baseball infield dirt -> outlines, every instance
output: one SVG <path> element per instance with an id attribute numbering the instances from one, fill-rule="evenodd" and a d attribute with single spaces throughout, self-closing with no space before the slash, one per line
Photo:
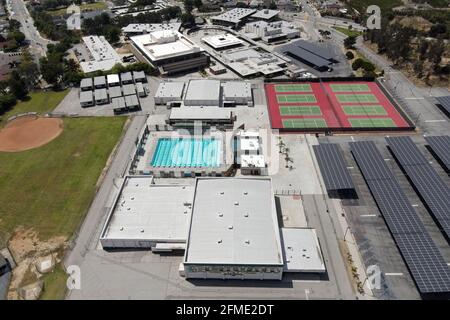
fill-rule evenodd
<path id="1" fill-rule="evenodd" d="M 35 116 L 28 116 L 15 119 L 9 122 L 4 128 L 0 130 L 0 152 L 18 152 L 36 148 L 45 145 L 60 135 L 63 130 L 63 121 L 58 118 L 43 118 Z"/>

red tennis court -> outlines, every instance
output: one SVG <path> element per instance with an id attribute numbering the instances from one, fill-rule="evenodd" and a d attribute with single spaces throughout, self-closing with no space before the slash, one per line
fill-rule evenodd
<path id="1" fill-rule="evenodd" d="M 384 93 L 376 82 L 360 81 L 339 81 L 325 82 L 293 82 L 265 83 L 265 89 L 272 128 L 289 131 L 314 131 L 334 130 L 338 131 L 365 130 L 409 130 L 414 128 L 410 122 L 402 116 L 402 111 Z"/>

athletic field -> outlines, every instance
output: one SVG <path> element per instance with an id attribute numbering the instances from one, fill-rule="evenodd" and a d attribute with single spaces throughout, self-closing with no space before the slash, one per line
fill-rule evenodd
<path id="1" fill-rule="evenodd" d="M 377 129 L 384 130 L 400 130 L 411 129 L 412 125 L 403 117 L 399 108 L 384 93 L 377 83 L 373 82 L 338 82 L 266 83 L 265 88 L 272 129 L 284 129 L 290 131 L 320 131 L 325 129 L 342 131 L 355 129 L 359 131 L 364 129 L 371 130 Z"/>

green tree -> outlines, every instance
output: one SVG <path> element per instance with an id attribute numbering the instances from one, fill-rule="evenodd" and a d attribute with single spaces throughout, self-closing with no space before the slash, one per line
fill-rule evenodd
<path id="1" fill-rule="evenodd" d="M 349 51 L 347 51 L 346 54 L 347 59 L 350 60 L 354 59 L 354 55 L 353 52 Z"/>
<path id="2" fill-rule="evenodd" d="M 350 36 L 345 39 L 344 40 L 344 46 L 347 50 L 348 49 L 354 48 L 354 46 L 356 43 L 356 37 L 354 36 Z"/>
<path id="3" fill-rule="evenodd" d="M 40 62 L 42 75 L 43 79 L 49 84 L 56 86 L 58 86 L 59 85 L 63 75 L 64 71 L 64 67 L 62 62 L 57 60 L 54 56 L 49 55 L 48 57 L 41 58 Z"/>
<path id="4" fill-rule="evenodd" d="M 367 72 L 371 72 L 375 71 L 376 67 L 370 62 L 366 60 L 365 59 L 362 63 L 361 67 Z"/>
<path id="5" fill-rule="evenodd" d="M 1 114 L 7 111 L 13 106 L 15 105 L 17 101 L 16 97 L 12 94 L 2 94 L 4 93 L 0 94 L 0 114 Z"/>
<path id="6" fill-rule="evenodd" d="M 352 65 L 352 69 L 355 71 L 362 67 L 364 62 L 364 60 L 360 58 L 359 58 L 355 60 Z"/>
<path id="7" fill-rule="evenodd" d="M 39 67 L 35 62 L 31 54 L 27 48 L 22 51 L 22 57 L 21 62 L 18 69 L 20 75 L 24 81 L 27 88 L 27 90 L 31 90 L 35 88 L 39 81 L 40 75 Z"/>
<path id="8" fill-rule="evenodd" d="M 10 75 L 9 81 L 8 81 L 11 94 L 17 98 L 18 99 L 22 99 L 26 97 L 28 93 L 28 91 L 25 82 L 21 76 L 20 75 L 18 71 L 14 70 Z"/>
<path id="9" fill-rule="evenodd" d="M 191 13 L 194 7 L 194 1 L 192 0 L 184 0 L 184 6 L 186 13 Z"/>
<path id="10" fill-rule="evenodd" d="M 200 9 L 203 5 L 203 4 L 202 0 L 193 0 L 193 4 L 196 8 Z"/>

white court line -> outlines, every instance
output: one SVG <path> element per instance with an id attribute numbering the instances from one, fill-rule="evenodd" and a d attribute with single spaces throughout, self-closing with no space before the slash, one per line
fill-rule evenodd
<path id="1" fill-rule="evenodd" d="M 364 215 L 360 215 L 360 217 L 375 217 L 378 215 L 374 214 L 362 214 Z"/>
<path id="2" fill-rule="evenodd" d="M 402 276 L 405 274 L 401 273 L 385 273 L 386 276 Z"/>
<path id="3" fill-rule="evenodd" d="M 437 122 L 446 122 L 448 121 L 444 119 L 441 119 L 437 120 L 425 120 L 426 123 L 429 123 L 434 122 L 432 123 Z"/>

